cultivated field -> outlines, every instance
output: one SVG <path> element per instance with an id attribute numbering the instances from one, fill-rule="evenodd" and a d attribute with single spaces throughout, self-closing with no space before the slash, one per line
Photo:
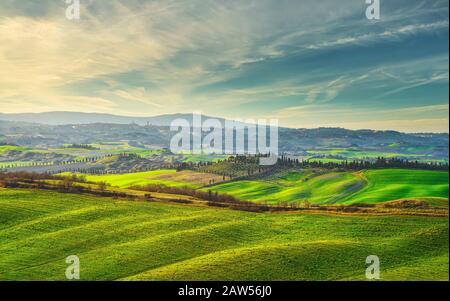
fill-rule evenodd
<path id="1" fill-rule="evenodd" d="M 448 204 L 448 172 L 437 171 L 396 169 L 381 169 L 358 172 L 342 172 L 305 170 L 301 172 L 295 171 L 260 179 L 236 181 L 217 185 L 207 188 L 217 192 L 230 194 L 245 200 L 260 202 L 276 203 L 281 201 L 290 202 L 307 201 L 318 204 L 335 204 L 374 203 L 400 199 L 411 199 L 431 197 L 440 198 Z"/>
<path id="2" fill-rule="evenodd" d="M 368 203 L 400 199 L 409 199 L 429 197 L 434 197 L 447 199 L 448 204 L 449 190 L 449 177 L 448 172 L 419 170 L 391 169 L 384 169 L 380 170 L 368 170 L 363 173 L 368 185 L 342 202 L 345 203 L 357 203 L 361 202 Z"/>
<path id="3" fill-rule="evenodd" d="M 210 181 L 219 182 L 223 180 L 222 176 L 206 173 L 202 173 L 190 171 L 178 171 L 171 169 L 166 170 L 156 170 L 152 171 L 123 174 L 113 175 L 87 175 L 85 180 L 96 182 L 105 182 L 113 186 L 116 186 L 122 188 L 127 188 L 133 186 L 142 186 L 150 184 L 157 185 L 162 185 L 178 187 L 183 187 L 198 188 L 210 184 Z"/>
<path id="4" fill-rule="evenodd" d="M 81 280 L 313 280 L 365 280 L 365 256 L 376 254 L 381 260 L 381 280 L 448 280 L 448 218 L 380 216 L 351 216 L 287 213 L 257 213 L 155 202 L 143 202 L 35 190 L 0 189 L 0 280 L 65 280 L 65 257 L 71 255 L 78 255 L 81 261 Z"/>
<path id="5" fill-rule="evenodd" d="M 381 151 L 366 150 L 362 150 L 357 148 L 338 148 L 334 149 L 310 150 L 307 152 L 312 155 L 329 156 L 338 156 L 343 158 L 352 159 L 364 159 L 371 158 L 373 159 L 378 157 L 393 158 L 411 157 L 422 158 L 427 158 L 427 155 L 423 153 L 425 151 L 431 151 L 429 150 L 421 150 L 422 154 L 418 148 L 410 148 L 408 152 Z M 395 146 L 392 147 L 395 149 Z"/>
<path id="6" fill-rule="evenodd" d="M 397 169 L 386 169 L 340 172 L 318 169 L 307 169 L 290 171 L 267 175 L 257 179 L 227 181 L 221 184 L 225 177 L 218 175 L 193 171 L 159 170 L 136 173 L 113 175 L 87 175 L 86 180 L 96 182 L 103 182 L 122 188 L 126 188 L 151 184 L 178 187 L 187 187 L 229 194 L 244 200 L 274 204 L 282 202 L 295 203 L 306 201 L 315 204 L 370 204 L 402 199 L 415 200 L 421 200 L 434 205 L 448 206 L 449 189 L 448 172 L 440 171 Z M 210 186 L 211 182 L 219 184 Z"/>

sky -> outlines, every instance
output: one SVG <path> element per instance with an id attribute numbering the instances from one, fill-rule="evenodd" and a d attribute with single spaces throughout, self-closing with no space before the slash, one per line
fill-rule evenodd
<path id="1" fill-rule="evenodd" d="M 300 128 L 333 127 L 360 129 L 397 130 L 407 132 L 448 132 L 449 120 L 449 36 L 449 4 L 447 0 L 380 0 L 380 20 L 367 20 L 365 0 L 229 0 L 225 1 L 199 0 L 180 1 L 168 0 L 81 0 L 80 20 L 71 20 L 66 17 L 67 4 L 62 0 L 0 0 L 0 113 L 64 111 L 94 112 L 133 116 L 149 116 L 200 111 L 205 115 L 241 119 L 253 118 L 278 119 L 281 126 Z"/>

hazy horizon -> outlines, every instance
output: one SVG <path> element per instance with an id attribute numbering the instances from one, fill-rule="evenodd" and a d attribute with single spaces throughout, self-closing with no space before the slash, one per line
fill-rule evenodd
<path id="1" fill-rule="evenodd" d="M 109 113 L 95 112 L 64 111 L 48 111 L 44 112 L 28 112 L 8 113 L 4 113 L 0 112 L 0 114 L 9 115 L 47 114 L 58 113 L 86 114 L 101 115 L 108 115 L 116 117 L 133 118 L 151 118 L 167 116 L 174 115 L 192 115 L 192 112 L 184 112 L 172 113 L 153 115 L 121 115 Z M 383 129 L 361 128 L 349 128 L 338 126 L 327 126 L 305 127 L 298 127 L 286 126 L 280 125 L 281 127 L 295 129 L 307 129 L 330 128 L 339 128 L 349 130 L 356 130 L 354 131 L 362 130 L 385 131 L 397 131 L 402 133 L 413 134 L 449 134 L 449 131 L 440 131 L 436 132 L 416 131 L 405 131 L 389 129 L 390 128 Z M 236 118 L 230 117 L 218 116 L 202 115 L 202 123 L 206 118 L 210 118 L 227 119 L 232 120 Z M 1 119 L 0 117 L 0 121 L 13 121 L 15 120 Z M 242 121 L 246 121 L 245 117 Z M 112 123 L 118 123 L 116 122 L 109 122 Z M 72 124 L 71 122 L 66 124 Z"/>

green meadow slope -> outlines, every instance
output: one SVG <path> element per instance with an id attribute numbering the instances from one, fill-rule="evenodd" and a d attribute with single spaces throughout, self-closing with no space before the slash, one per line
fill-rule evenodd
<path id="1" fill-rule="evenodd" d="M 242 212 L 225 209 L 153 202 L 143 202 L 34 190 L 0 189 L 0 280 L 65 280 L 65 258 L 70 255 L 78 255 L 81 262 L 81 280 L 344 280 L 365 279 L 365 257 L 375 254 L 381 258 L 381 276 L 383 280 L 448 280 L 448 218 L 438 218 L 386 216 L 349 216 L 309 214 L 279 214 Z"/>
<path id="2" fill-rule="evenodd" d="M 363 175 L 368 183 L 365 187 L 349 197 L 342 203 L 373 203 L 392 200 L 410 198 L 424 198 L 428 197 L 449 198 L 449 177 L 448 172 L 420 170 L 392 169 L 382 169 L 380 170 L 370 170 L 364 171 Z"/>
<path id="3" fill-rule="evenodd" d="M 441 203 L 446 201 L 447 205 L 449 183 L 448 178 L 448 172 L 419 170 L 395 169 L 381 169 L 377 170 L 368 170 L 360 172 L 328 172 L 315 174 L 309 171 L 300 172 L 294 171 L 279 177 L 273 177 L 254 180 L 246 180 L 230 182 L 216 185 L 208 188 L 214 191 L 225 193 L 247 200 L 259 202 L 277 203 L 281 201 L 292 202 L 307 201 L 318 204 L 331 204 L 374 203 L 409 198 L 416 199 L 429 198 L 440 199 Z"/>
<path id="4" fill-rule="evenodd" d="M 155 170 L 153 171 L 141 172 L 122 174 L 95 175 L 86 175 L 86 180 L 94 182 L 105 182 L 111 185 L 116 186 L 123 188 L 140 185 L 153 184 L 161 184 L 165 185 L 176 186 L 180 185 L 180 183 L 173 181 L 168 181 L 156 179 L 161 175 L 165 175 L 170 174 L 177 172 L 174 170 Z M 66 175 L 71 173 L 64 173 L 61 175 Z"/>
<path id="5" fill-rule="evenodd" d="M 116 186 L 122 188 L 128 188 L 132 186 L 144 186 L 149 184 L 170 186 L 175 187 L 181 187 L 198 188 L 208 184 L 210 179 L 213 179 L 218 182 L 222 180 L 222 176 L 188 171 L 182 171 L 178 172 L 173 169 L 167 169 L 163 170 L 157 170 L 142 172 L 119 174 L 97 175 L 85 175 L 87 181 L 98 182 L 105 182 L 113 186 Z M 72 173 L 63 173 L 60 175 L 69 175 Z"/>
<path id="6" fill-rule="evenodd" d="M 137 185 L 158 184 L 170 186 L 195 188 L 215 191 L 232 195 L 244 200 L 274 204 L 281 202 L 296 202 L 307 201 L 317 204 L 337 204 L 376 203 L 401 199 L 419 199 L 434 205 L 448 206 L 448 192 L 449 185 L 448 172 L 438 171 L 400 169 L 387 169 L 367 170 L 359 172 L 340 172 L 312 169 L 301 170 L 278 173 L 255 180 L 239 180 L 222 183 L 222 176 L 191 171 L 162 170 L 114 175 L 86 175 L 87 181 L 106 182 L 114 186 L 125 188 Z M 208 185 L 210 180 L 220 183 L 203 189 L 203 186 Z"/>

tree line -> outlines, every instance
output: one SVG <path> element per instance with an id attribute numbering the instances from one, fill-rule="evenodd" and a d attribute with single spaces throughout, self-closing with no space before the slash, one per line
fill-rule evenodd
<path id="1" fill-rule="evenodd" d="M 327 168 L 332 169 L 355 170 L 368 169 L 391 168 L 404 168 L 413 169 L 436 170 L 443 170 L 448 171 L 449 167 L 448 162 L 422 162 L 415 160 L 411 161 L 406 159 L 394 158 L 377 157 L 377 159 L 373 161 L 361 160 L 351 160 L 353 161 L 344 160 L 336 162 L 324 162 L 312 160 L 304 160 L 294 159 L 287 156 L 280 156 L 278 160 L 277 164 L 283 166 L 298 166 L 304 168 Z"/>
<path id="2" fill-rule="evenodd" d="M 65 146 L 65 148 L 75 148 L 79 149 L 96 150 L 100 150 L 100 148 L 95 147 L 89 144 L 76 144 L 75 143 Z"/>

